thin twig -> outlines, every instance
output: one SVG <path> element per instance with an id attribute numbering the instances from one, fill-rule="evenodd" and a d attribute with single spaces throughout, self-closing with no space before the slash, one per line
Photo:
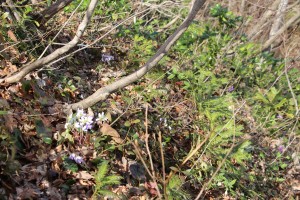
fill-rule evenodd
<path id="1" fill-rule="evenodd" d="M 140 151 L 138 147 L 132 142 L 131 142 L 134 147 L 136 151 L 136 153 L 139 159 L 140 159 L 143 164 L 143 165 L 151 178 L 154 183 L 155 187 L 155 188 L 157 191 L 157 192 L 159 199 L 162 199 L 162 196 L 158 187 L 157 180 L 156 182 L 156 177 L 152 175 L 152 174 L 149 169 L 145 161 L 139 151 Z"/>
<path id="2" fill-rule="evenodd" d="M 48 65 L 52 65 L 72 55 L 73 55 L 78 52 L 88 48 L 93 45 L 95 44 L 104 38 L 113 31 L 117 28 L 136 16 L 148 11 L 150 10 L 148 9 L 147 9 L 135 14 L 134 14 L 126 19 L 122 21 L 113 27 L 107 32 L 95 40 L 91 43 L 84 46 L 66 55 L 55 60 Z M 104 30 L 110 26 L 106 26 L 106 27 L 100 29 L 99 32 Z"/>
<path id="3" fill-rule="evenodd" d="M 150 163 L 152 174 L 154 176 L 155 176 L 154 165 L 153 167 L 153 162 L 149 146 L 149 140 L 148 125 L 148 105 L 146 105 L 145 118 L 145 132 L 146 130 L 145 137 L 145 142 L 146 148 Z"/>
<path id="4" fill-rule="evenodd" d="M 160 147 L 161 158 L 162 164 L 163 182 L 163 187 L 164 195 L 165 199 L 168 199 L 167 195 L 166 180 L 165 165 L 164 154 L 162 140 L 161 132 L 159 130 L 158 134 L 158 138 Z"/>
<path id="5" fill-rule="evenodd" d="M 23 67 L 16 73 L 11 76 L 7 77 L 3 79 L 0 79 L 0 83 L 4 82 L 9 83 L 14 83 L 19 81 L 29 73 L 34 70 L 42 67 L 42 66 L 47 64 L 51 62 L 62 55 L 63 54 L 67 52 L 72 48 L 80 41 L 80 37 L 82 36 L 90 21 L 94 11 L 98 2 L 98 0 L 91 0 L 84 17 L 83 18 L 77 29 L 76 35 L 74 37 L 67 45 L 55 50 L 55 51 L 47 56 Z"/>
<path id="6" fill-rule="evenodd" d="M 39 57 L 38 59 L 41 59 L 44 55 L 48 49 L 51 45 L 52 43 L 58 36 L 62 31 L 68 23 L 69 23 L 73 16 L 79 8 L 83 2 L 83 0 L 81 0 L 81 1 L 75 9 L 71 14 L 67 21 L 64 23 L 58 32 L 47 46 Z"/>

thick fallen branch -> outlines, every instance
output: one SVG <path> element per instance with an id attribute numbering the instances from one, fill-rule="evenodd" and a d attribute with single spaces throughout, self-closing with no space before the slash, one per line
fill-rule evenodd
<path id="1" fill-rule="evenodd" d="M 21 21 L 21 18 L 18 12 L 17 11 L 13 1 L 11 0 L 6 0 L 6 2 L 10 9 L 16 21 L 19 22 Z"/>
<path id="2" fill-rule="evenodd" d="M 16 73 L 11 76 L 7 77 L 3 79 L 0 79 L 0 83 L 4 82 L 9 83 L 14 83 L 19 81 L 29 73 L 34 70 L 41 67 L 46 64 L 47 64 L 61 56 L 63 54 L 67 52 L 72 48 L 75 47 L 80 40 L 80 38 L 83 34 L 88 24 L 91 19 L 92 15 L 97 4 L 98 0 L 91 0 L 91 1 L 88 8 L 82 21 L 78 27 L 75 37 L 68 43 L 64 46 L 54 51 L 54 52 L 49 55 L 23 67 Z"/>
<path id="3" fill-rule="evenodd" d="M 298 23 L 299 23 L 300 17 L 300 11 L 298 11 L 297 14 L 287 21 L 278 31 L 263 44 L 262 49 L 264 50 L 268 49 L 275 40 L 285 31 L 289 28 L 293 26 Z"/>
<path id="4" fill-rule="evenodd" d="M 276 9 L 277 9 L 279 4 L 280 4 L 280 0 L 275 0 L 272 4 L 263 15 L 258 22 L 252 29 L 251 27 L 251 31 L 248 34 L 250 39 L 251 37 L 252 41 L 254 38 L 258 37 L 260 33 L 264 30 L 265 26 L 270 22 L 270 18 L 275 15 Z"/>
<path id="5" fill-rule="evenodd" d="M 158 63 L 166 54 L 170 48 L 179 38 L 185 31 L 191 23 L 202 6 L 206 0 L 195 0 L 186 19 L 184 21 L 177 29 L 165 42 L 158 50 L 155 55 L 151 57 L 145 65 L 135 72 L 121 79 L 98 90 L 93 94 L 80 102 L 68 105 L 65 107 L 67 111 L 71 109 L 75 110 L 79 108 L 87 108 L 93 105 L 102 100 L 106 99 L 108 95 L 119 89 L 124 87 L 138 80 L 142 77 Z"/>
<path id="6" fill-rule="evenodd" d="M 276 33 L 280 28 L 283 24 L 284 15 L 285 12 L 288 4 L 288 0 L 281 0 L 280 5 L 279 3 L 278 9 L 276 14 L 275 19 L 272 25 L 270 32 L 270 35 L 269 39 L 270 38 L 276 34 Z"/>
<path id="7" fill-rule="evenodd" d="M 58 0 L 50 6 L 44 10 L 37 14 L 35 20 L 39 22 L 40 24 L 44 24 L 56 14 L 60 11 L 65 7 L 69 5 L 73 0 Z"/>

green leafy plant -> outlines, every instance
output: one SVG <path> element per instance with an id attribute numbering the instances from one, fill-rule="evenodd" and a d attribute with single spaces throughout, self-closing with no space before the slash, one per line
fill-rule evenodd
<path id="1" fill-rule="evenodd" d="M 108 171 L 108 166 L 109 168 L 108 162 L 103 161 L 98 167 L 98 169 L 95 175 L 95 181 L 96 183 L 94 191 L 93 197 L 97 197 L 102 196 L 102 197 L 106 196 L 111 197 L 117 197 L 117 195 L 106 188 L 118 184 L 120 184 L 120 180 L 123 178 L 117 175 L 107 175 Z"/>
<path id="2" fill-rule="evenodd" d="M 254 170 L 251 165 L 251 160 L 259 151 L 251 141 L 243 137 L 250 132 L 249 121 L 240 113 L 235 114 L 235 118 L 239 119 L 239 122 L 232 120 L 234 111 L 243 104 L 240 99 L 244 99 L 251 108 L 250 111 L 243 110 L 247 115 L 251 115 L 258 124 L 255 128 L 259 128 L 267 134 L 278 129 L 278 123 L 286 118 L 295 119 L 295 100 L 290 94 L 287 80 L 283 78 L 277 79 L 281 76 L 284 65 L 281 59 L 276 59 L 271 53 L 260 52 L 259 45 L 249 42 L 246 36 L 234 34 L 242 19 L 218 4 L 211 8 L 211 15 L 217 20 L 218 24 L 210 22 L 202 26 L 192 25 L 178 42 L 170 56 L 176 56 L 186 61 L 176 63 L 168 75 L 168 80 L 182 83 L 182 89 L 186 90 L 189 97 L 193 99 L 198 109 L 199 115 L 198 120 L 192 123 L 199 125 L 203 131 L 210 135 L 201 154 L 204 158 L 209 159 L 209 163 L 200 158 L 193 160 L 193 168 L 183 171 L 193 183 L 205 182 L 221 162 L 233 143 L 233 136 L 236 140 L 233 148 L 224 164 L 212 182 L 211 189 L 222 188 L 225 193 L 239 198 L 242 194 L 248 197 L 263 196 L 265 195 L 254 191 L 259 187 L 250 180 L 261 181 L 259 176 L 248 174 L 246 170 Z M 292 69 L 288 74 L 290 82 L 297 83 L 296 77 L 300 72 Z M 299 84 L 292 84 L 292 90 L 299 99 Z M 204 141 L 204 136 L 193 137 L 195 145 L 199 141 Z M 247 190 L 243 185 L 251 183 L 252 189 Z M 285 167 L 284 163 L 276 166 L 280 169 Z M 270 178 L 270 182 L 278 183 L 275 178 Z M 234 51 L 234 56 L 229 55 Z M 185 60 L 193 60 L 191 62 Z"/>
<path id="3" fill-rule="evenodd" d="M 183 183 L 183 181 L 177 176 L 172 176 L 172 177 L 169 182 L 166 189 L 167 191 L 167 195 L 168 199 L 172 200 L 183 199 L 190 199 L 191 197 L 188 193 L 181 188 Z"/>

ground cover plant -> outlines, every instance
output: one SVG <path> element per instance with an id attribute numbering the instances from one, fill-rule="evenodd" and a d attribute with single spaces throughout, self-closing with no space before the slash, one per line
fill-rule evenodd
<path id="1" fill-rule="evenodd" d="M 0 71 L 0 129 L 0 199 L 298 199 L 300 192 L 299 102 L 300 98 L 299 37 L 300 7 L 299 1 L 247 1 L 157 1 L 109 0 L 11 1 L 2 2 L 1 12 L 0 53 L 1 60 Z"/>

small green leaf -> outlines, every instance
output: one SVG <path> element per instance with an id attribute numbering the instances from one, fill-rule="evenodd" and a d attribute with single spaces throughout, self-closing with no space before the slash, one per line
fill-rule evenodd
<path id="1" fill-rule="evenodd" d="M 280 168 L 283 169 L 284 169 L 288 166 L 287 165 L 286 163 L 282 163 L 281 165 L 280 163 Z"/>
<path id="2" fill-rule="evenodd" d="M 4 115 L 8 114 L 8 111 L 0 111 L 0 115 Z"/>
<path id="3" fill-rule="evenodd" d="M 130 123 L 132 124 L 135 124 L 140 123 L 140 120 L 138 119 L 134 120 Z"/>
<path id="4" fill-rule="evenodd" d="M 52 144 L 52 139 L 48 137 L 44 137 L 43 140 L 46 144 Z"/>
<path id="5" fill-rule="evenodd" d="M 9 16 L 9 12 L 6 12 L 2 14 L 2 18 L 3 20 L 7 18 Z"/>
<path id="6" fill-rule="evenodd" d="M 129 121 L 127 121 L 123 124 L 127 127 L 130 127 L 131 126 L 131 122 Z"/>

